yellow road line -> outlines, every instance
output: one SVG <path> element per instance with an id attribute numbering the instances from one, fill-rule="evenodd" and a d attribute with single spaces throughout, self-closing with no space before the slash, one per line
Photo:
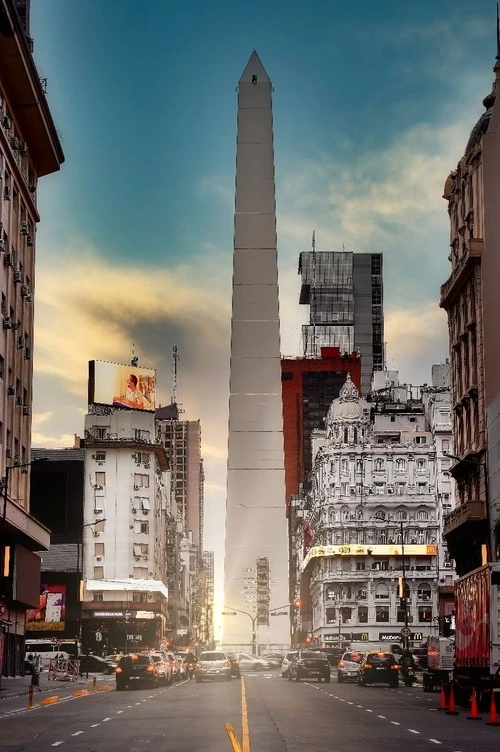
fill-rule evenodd
<path id="1" fill-rule="evenodd" d="M 250 743 L 248 721 L 247 709 L 246 696 L 245 685 L 243 677 L 241 678 L 242 690 L 242 752 L 250 752 Z"/>
<path id="2" fill-rule="evenodd" d="M 232 724 L 228 723 L 225 723 L 225 728 L 231 743 L 234 752 L 242 752 L 242 749 L 238 740 Z"/>

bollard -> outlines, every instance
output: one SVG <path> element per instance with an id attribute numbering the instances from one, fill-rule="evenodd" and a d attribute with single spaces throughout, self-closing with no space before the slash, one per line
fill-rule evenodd
<path id="1" fill-rule="evenodd" d="M 95 676 L 93 677 L 92 686 L 92 692 L 96 692 L 96 688 L 97 680 Z"/>
<path id="2" fill-rule="evenodd" d="M 33 686 L 31 683 L 28 688 L 28 709 L 32 709 L 33 707 Z"/>

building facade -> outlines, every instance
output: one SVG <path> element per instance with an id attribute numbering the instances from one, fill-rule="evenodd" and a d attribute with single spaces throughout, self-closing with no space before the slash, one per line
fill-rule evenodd
<path id="1" fill-rule="evenodd" d="M 472 130 L 463 156 L 446 180 L 443 195 L 448 204 L 450 223 L 450 249 L 451 275 L 441 288 L 440 304 L 447 312 L 450 345 L 454 454 L 451 472 L 456 481 L 457 505 L 444 519 L 444 532 L 459 575 L 463 575 L 489 561 L 497 561 L 500 555 L 500 410 L 500 362 L 497 355 L 500 339 L 498 324 L 500 309 L 497 283 L 500 273 L 498 250 L 500 242 L 500 221 L 497 208 L 500 195 L 500 103 L 497 96 L 498 83 L 500 76 L 500 59 L 498 56 L 494 67 L 495 79 L 491 93 L 482 100 L 485 110 Z"/>
<path id="2" fill-rule="evenodd" d="M 4 604 L 0 620 L 0 676 L 22 673 L 24 664 L 25 609 L 38 606 L 40 562 L 31 552 L 49 547 L 49 531 L 34 519 L 29 510 L 31 447 L 31 416 L 33 369 L 33 326 L 36 226 L 40 219 L 37 207 L 37 191 L 39 178 L 58 171 L 64 158 L 59 139 L 32 55 L 33 41 L 29 35 L 29 3 L 0 0 L 0 247 L 2 262 L 0 266 L 2 329 L 0 339 L 0 377 L 3 383 L 0 404 L 0 462 L 3 481 L 3 509 L 0 526 L 0 600 Z"/>
<path id="3" fill-rule="evenodd" d="M 310 305 L 309 323 L 302 326 L 303 351 L 306 358 L 320 356 L 321 347 L 338 347 L 342 353 L 351 353 L 357 349 L 361 356 L 361 391 L 365 396 L 370 389 L 373 372 L 384 369 L 383 265 L 382 254 L 369 254 L 340 251 L 318 251 L 301 252 L 299 259 L 299 273 L 302 279 L 299 303 Z"/>
<path id="4" fill-rule="evenodd" d="M 156 431 L 155 413 L 91 405 L 85 420 L 85 468 L 84 509 L 82 533 L 83 559 L 83 595 L 82 642 L 92 650 L 101 650 L 104 642 L 110 651 L 157 647 L 166 634 L 168 596 L 166 551 L 167 517 L 170 513 L 170 482 L 167 457 Z"/>
<path id="5" fill-rule="evenodd" d="M 357 389 L 349 377 L 341 390 L 340 397 L 333 401 L 327 416 L 325 430 L 316 432 L 312 444 L 313 463 L 312 492 L 297 509 L 305 524 L 297 526 L 295 545 L 303 550 L 301 599 L 300 634 L 311 633 L 315 641 L 322 645 L 360 640 L 382 643 L 401 639 L 401 627 L 409 627 L 412 641 L 419 642 L 438 629 L 438 523 L 437 498 L 438 468 L 434 438 L 427 419 L 421 390 L 416 394 L 399 385 L 394 371 L 386 381 L 390 386 L 370 393 L 370 401 L 361 399 Z"/>

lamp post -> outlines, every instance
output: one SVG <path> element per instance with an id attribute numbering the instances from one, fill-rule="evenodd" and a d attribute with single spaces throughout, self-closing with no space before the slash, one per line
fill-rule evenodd
<path id="1" fill-rule="evenodd" d="M 406 576 L 406 567 L 404 543 L 404 536 L 403 521 L 402 519 L 400 524 L 401 538 L 402 571 L 402 596 L 401 601 L 404 611 L 404 625 L 405 629 L 403 637 L 403 650 L 409 650 L 409 633 L 408 610 Z"/>
<path id="2" fill-rule="evenodd" d="M 233 612 L 245 615 L 249 617 L 252 623 L 252 640 L 251 644 L 252 648 L 252 654 L 256 656 L 256 627 L 257 615 L 253 616 L 248 612 L 233 607 L 225 606 L 223 607 L 230 610 L 227 612 L 223 612 L 223 614 L 228 615 L 232 615 L 231 612 Z"/>

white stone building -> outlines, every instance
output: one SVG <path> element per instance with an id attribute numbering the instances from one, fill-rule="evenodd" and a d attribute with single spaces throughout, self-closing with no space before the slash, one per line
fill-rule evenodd
<path id="1" fill-rule="evenodd" d="M 91 648 L 100 646 L 93 643 L 106 639 L 110 648 L 127 649 L 158 645 L 165 633 L 168 596 L 166 581 L 166 518 L 169 513 L 170 485 L 165 448 L 157 441 L 154 412 L 92 406 L 85 420 L 85 470 L 84 519 L 82 535 L 83 553 L 83 641 Z"/>
<path id="2" fill-rule="evenodd" d="M 346 641 L 390 642 L 398 639 L 405 624 L 410 627 L 412 641 L 418 642 L 437 630 L 438 622 L 438 542 L 439 536 L 437 502 L 438 472 L 435 441 L 426 416 L 422 389 L 412 390 L 398 384 L 396 372 L 380 372 L 370 401 L 362 400 L 349 376 L 338 399 L 333 401 L 326 419 L 325 430 L 316 432 L 312 442 L 313 465 L 311 498 L 304 505 L 303 540 L 296 539 L 296 546 L 303 546 L 301 606 L 302 631 L 311 633 L 317 644 L 326 645 Z"/>

